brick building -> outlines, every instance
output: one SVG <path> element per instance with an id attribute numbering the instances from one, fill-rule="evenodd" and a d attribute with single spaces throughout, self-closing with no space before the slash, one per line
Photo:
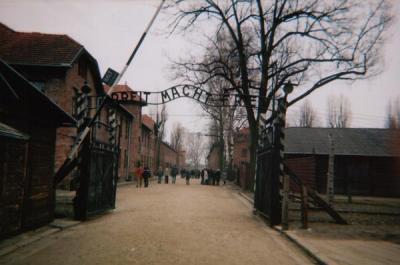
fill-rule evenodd
<path id="1" fill-rule="evenodd" d="M 56 133 L 57 128 L 63 126 L 75 126 L 75 120 L 52 101 L 35 86 L 9 65 L 0 59 L 0 239 L 18 232 L 50 222 L 54 217 L 55 193 L 53 176 Z"/>
<path id="2" fill-rule="evenodd" d="M 85 83 L 91 90 L 88 95 L 90 111 L 89 116 L 93 115 L 101 100 L 105 95 L 97 62 L 85 48 L 67 35 L 17 32 L 0 23 L 0 39 L 8 41 L 0 43 L 0 57 L 20 73 L 67 113 L 72 116 L 76 115 L 76 98 L 81 92 L 81 88 Z M 118 136 L 123 142 L 127 138 L 124 134 L 129 131 L 120 128 L 130 128 L 125 124 L 132 123 L 133 115 L 117 104 L 107 104 L 101 114 L 96 126 L 92 131 L 92 138 L 100 142 L 109 142 L 109 136 L 107 125 L 109 109 L 114 108 L 118 114 Z M 57 128 L 56 140 L 55 167 L 55 172 L 65 159 L 77 135 L 77 127 Z M 121 178 L 127 178 L 126 163 L 119 161 L 120 168 L 119 173 Z M 61 183 L 60 187 L 68 189 L 72 178 L 68 177 Z M 121 150 L 122 159 L 125 155 L 125 150 Z"/>
<path id="3" fill-rule="evenodd" d="M 116 143 L 119 147 L 118 172 L 118 181 L 124 181 L 130 178 L 129 174 L 133 170 L 132 168 L 133 164 L 129 160 L 131 150 L 129 147 L 131 142 L 133 138 L 132 126 L 135 118 L 128 110 L 119 104 L 110 100 L 108 100 L 104 108 L 92 129 L 92 135 L 98 142 L 109 143 L 109 134 L 107 130 L 109 129 L 108 122 L 110 111 L 115 111 L 117 128 L 116 129 Z M 97 97 L 91 99 L 91 105 L 96 107 L 92 109 L 98 108 L 98 105 L 103 97 Z"/>
<path id="4" fill-rule="evenodd" d="M 233 158 L 233 167 L 237 170 L 238 176 L 238 181 L 240 186 L 245 189 L 252 187 L 252 179 L 249 175 L 250 169 L 250 165 L 249 138 L 249 128 L 242 128 L 234 134 Z"/>
<path id="5" fill-rule="evenodd" d="M 145 114 L 142 117 L 141 140 L 140 144 L 141 152 L 141 160 L 144 166 L 145 166 L 149 167 L 152 172 L 156 172 L 156 162 L 155 158 L 156 152 L 156 143 L 155 124 L 154 120 L 149 116 Z"/>
<path id="6" fill-rule="evenodd" d="M 367 196 L 400 197 L 400 130 L 361 128 L 293 128 L 285 128 L 285 161 L 294 172 L 309 186 L 321 193 L 325 193 L 330 148 L 329 133 L 334 141 L 334 190 L 336 194 L 347 194 Z"/>
<path id="7" fill-rule="evenodd" d="M 173 148 L 167 143 L 163 141 L 161 142 L 160 151 L 160 166 L 164 168 L 168 167 L 170 168 L 176 164 L 178 154 L 176 150 Z"/>
<path id="8" fill-rule="evenodd" d="M 127 171 L 132 175 L 138 162 L 142 160 L 141 150 L 142 134 L 142 107 L 146 106 L 146 102 L 137 97 L 136 100 L 127 101 L 123 101 L 118 105 L 120 105 L 133 116 L 130 128 L 125 127 L 125 135 L 130 133 L 131 137 L 121 141 L 120 148 L 121 146 L 121 157 L 123 152 L 124 162 L 129 165 Z M 122 85 L 115 85 L 113 92 L 130 92 L 134 90 L 126 84 Z M 105 91 L 108 91 L 109 87 L 105 86 L 104 85 Z"/>
<path id="9" fill-rule="evenodd" d="M 301 128 L 291 127 L 285 129 L 285 163 L 309 186 L 321 193 L 326 193 L 326 184 L 330 146 L 329 141 L 329 133 L 334 138 L 334 186 L 335 194 L 346 194 L 350 193 L 354 195 L 396 197 L 400 197 L 400 130 L 368 128 Z M 242 174 L 243 170 L 241 164 L 248 164 L 250 159 L 245 150 L 246 142 L 249 132 L 247 128 L 240 130 L 235 139 L 234 154 L 234 165 L 240 169 L 240 183 L 250 183 L 249 175 Z"/>

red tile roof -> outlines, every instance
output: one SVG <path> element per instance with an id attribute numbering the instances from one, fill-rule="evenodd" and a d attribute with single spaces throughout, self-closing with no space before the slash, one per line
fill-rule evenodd
<path id="1" fill-rule="evenodd" d="M 133 89 L 126 84 L 122 85 L 115 85 L 114 88 L 113 92 L 127 92 L 134 91 Z M 109 86 L 105 85 L 104 86 L 105 92 L 108 92 L 110 88 Z"/>
<path id="2" fill-rule="evenodd" d="M 142 116 L 142 124 L 144 125 L 152 131 L 154 131 L 155 121 L 149 116 L 145 114 L 143 115 Z"/>
<path id="3" fill-rule="evenodd" d="M 68 66 L 72 64 L 77 56 L 79 55 L 80 51 L 84 49 L 82 45 L 66 35 L 21 32 L 17 32 L 0 23 L 0 57 L 8 63 L 11 64 L 37 65 L 56 66 Z"/>

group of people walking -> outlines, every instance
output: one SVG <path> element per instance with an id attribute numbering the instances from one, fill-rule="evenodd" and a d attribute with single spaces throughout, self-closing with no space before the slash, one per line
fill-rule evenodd
<path id="1" fill-rule="evenodd" d="M 175 184 L 176 182 L 176 177 L 178 174 L 178 169 L 176 165 L 171 168 L 167 167 L 164 169 L 160 166 L 157 171 L 156 175 L 157 175 L 158 184 L 161 184 L 162 182 L 163 176 L 164 178 L 164 183 L 167 184 L 168 184 L 169 180 L 169 176 L 171 176 L 172 184 Z"/>
<path id="2" fill-rule="evenodd" d="M 215 169 L 217 170 L 212 169 L 208 169 L 206 168 L 202 170 L 200 174 L 201 180 L 201 184 L 204 185 L 219 185 L 220 183 L 221 177 L 221 173 L 220 169 Z M 227 183 L 226 182 L 225 178 L 223 178 L 223 184 Z"/>
<path id="3" fill-rule="evenodd" d="M 206 168 L 200 171 L 196 170 L 186 170 L 182 169 L 180 173 L 182 178 L 186 178 L 186 184 L 190 186 L 190 178 L 201 178 L 201 185 L 220 185 L 221 176 L 221 172 L 219 169 L 213 170 L 215 169 Z M 177 166 L 175 165 L 171 167 L 172 168 L 167 167 L 163 169 L 160 165 L 156 173 L 158 185 L 162 183 L 164 178 L 164 183 L 168 185 L 170 176 L 172 184 L 176 184 L 176 178 L 179 172 Z M 147 166 L 143 167 L 142 166 L 138 166 L 135 171 L 136 185 L 137 188 L 142 187 L 144 181 L 144 187 L 149 187 L 149 179 L 152 174 L 150 170 Z M 223 182 L 225 185 L 225 179 L 223 176 Z"/>
<path id="4" fill-rule="evenodd" d="M 169 184 L 169 177 L 171 177 L 172 183 L 173 184 L 177 183 L 176 182 L 176 177 L 178 174 L 178 170 L 177 166 L 173 166 L 172 168 L 167 167 L 163 170 L 160 166 L 156 173 L 158 179 L 158 183 L 161 184 L 162 180 L 163 176 L 164 178 L 165 184 Z M 148 187 L 149 183 L 149 178 L 150 178 L 152 174 L 150 170 L 147 166 L 143 167 L 142 166 L 138 166 L 135 171 L 135 178 L 137 183 L 136 186 L 137 188 L 142 187 L 144 181 L 144 187 Z"/>
<path id="5" fill-rule="evenodd" d="M 136 185 L 137 188 L 142 187 L 142 183 L 144 182 L 144 187 L 148 187 L 149 183 L 149 179 L 151 176 L 151 172 L 149 168 L 147 166 L 143 168 L 142 166 L 138 166 L 135 171 L 135 176 L 137 184 Z"/>

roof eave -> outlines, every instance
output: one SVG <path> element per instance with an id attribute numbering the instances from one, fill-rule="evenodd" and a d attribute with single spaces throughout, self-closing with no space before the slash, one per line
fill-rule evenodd
<path id="1" fill-rule="evenodd" d="M 368 154 L 356 153 L 352 154 L 344 153 L 334 153 L 334 156 L 350 156 L 369 157 L 400 157 L 400 155 L 392 154 Z M 325 153 L 319 152 L 321 153 L 303 152 L 289 152 L 285 151 L 284 154 L 291 155 L 321 155 L 328 156 L 329 154 L 330 153 Z"/>
<path id="2" fill-rule="evenodd" d="M 21 63 L 9 62 L 8 64 L 11 66 L 20 66 L 37 67 L 46 67 L 63 68 L 72 68 L 72 65 L 67 63 L 55 64 L 39 64 L 25 63 Z"/>
<path id="3" fill-rule="evenodd" d="M 30 82 L 13 68 L 7 64 L 7 63 L 0 59 L 0 63 L 4 64 L 4 66 L 14 73 L 16 75 L 34 89 L 35 92 L 39 94 L 44 98 L 45 98 L 47 102 L 55 108 L 61 115 L 63 119 L 64 120 L 60 123 L 69 124 L 76 124 L 76 120 L 53 101 L 43 93 L 43 92 Z"/>

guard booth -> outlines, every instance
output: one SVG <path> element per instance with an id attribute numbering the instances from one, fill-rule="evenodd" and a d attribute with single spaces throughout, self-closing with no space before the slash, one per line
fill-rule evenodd
<path id="1" fill-rule="evenodd" d="M 75 125 L 75 120 L 55 104 L 37 88 L 6 63 L 0 60 L 0 239 L 51 222 L 54 217 L 55 192 L 53 176 L 56 128 L 64 126 L 71 126 Z"/>

